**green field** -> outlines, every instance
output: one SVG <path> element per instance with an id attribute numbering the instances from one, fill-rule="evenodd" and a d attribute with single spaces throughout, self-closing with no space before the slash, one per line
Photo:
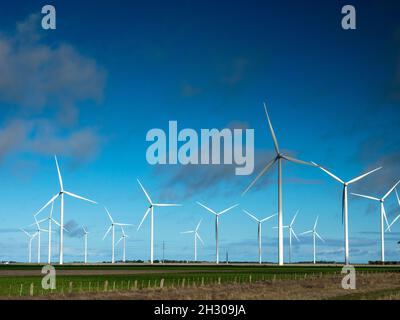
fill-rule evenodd
<path id="1" fill-rule="evenodd" d="M 148 288 L 195 286 L 222 283 L 245 283 L 272 280 L 297 279 L 323 277 L 341 272 L 342 266 L 288 266 L 280 267 L 276 266 L 240 265 L 140 265 L 64 265 L 55 267 L 57 272 L 62 273 L 56 277 L 56 289 L 51 294 L 70 293 L 103 292 L 147 289 Z M 42 290 L 41 283 L 43 276 L 40 272 L 42 266 L 36 265 L 0 265 L 0 297 L 9 297 L 46 295 L 50 294 L 48 290 Z M 400 266 L 364 266 L 356 266 L 357 272 L 365 273 L 400 272 Z M 21 275 L 20 271 L 24 272 L 29 271 L 31 275 Z M 69 275 L 62 275 L 64 270 Z M 89 273 L 84 275 L 78 274 L 83 272 Z M 120 274 L 109 274 L 117 271 Z M 92 272 L 97 274 L 90 274 Z"/>

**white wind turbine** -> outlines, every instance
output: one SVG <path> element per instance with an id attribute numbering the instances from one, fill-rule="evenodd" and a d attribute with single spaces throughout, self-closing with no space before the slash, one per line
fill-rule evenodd
<path id="1" fill-rule="evenodd" d="M 194 234 L 194 261 L 197 262 L 197 239 L 198 241 L 199 239 L 204 246 L 204 243 L 199 234 L 198 231 L 201 224 L 202 220 L 200 220 L 195 229 L 196 230 L 193 230 L 181 232 L 181 234 Z"/>
<path id="2" fill-rule="evenodd" d="M 150 260 L 151 264 L 153 264 L 154 258 L 154 207 L 171 207 L 182 206 L 179 204 L 171 204 L 153 203 L 149 195 L 139 180 L 137 178 L 137 180 L 149 203 L 149 207 L 146 211 L 137 229 L 138 230 L 139 230 L 144 221 L 149 213 L 150 213 Z"/>
<path id="3" fill-rule="evenodd" d="M 126 238 L 130 237 L 127 235 L 126 234 L 123 228 L 123 226 L 121 226 L 121 230 L 122 234 L 121 238 L 117 241 L 116 245 L 118 245 L 119 242 L 123 241 L 123 257 L 122 261 L 125 262 L 126 260 Z"/>
<path id="4" fill-rule="evenodd" d="M 36 228 L 37 240 L 38 245 L 37 248 L 37 257 L 38 263 L 40 263 L 41 255 L 41 232 L 48 232 L 48 230 L 43 229 L 40 227 L 40 223 L 44 221 L 39 221 L 36 219 L 36 215 L 34 215 L 35 223 L 31 224 L 31 226 L 36 225 L 37 230 Z M 47 220 L 46 218 L 45 220 Z"/>
<path id="5" fill-rule="evenodd" d="M 131 224 L 120 223 L 114 222 L 114 221 L 111 215 L 107 209 L 105 206 L 105 210 L 111 222 L 111 224 L 105 234 L 103 238 L 103 241 L 111 230 L 112 232 L 112 263 L 115 263 L 115 226 L 130 226 Z"/>
<path id="6" fill-rule="evenodd" d="M 55 155 L 55 160 L 58 176 L 60 188 L 60 191 L 49 200 L 36 214 L 36 215 L 40 213 L 42 211 L 49 205 L 55 201 L 59 196 L 60 198 L 60 203 L 61 201 L 60 208 L 60 239 L 59 260 L 59 264 L 63 264 L 63 242 L 64 220 L 64 196 L 65 194 L 78 199 L 90 202 L 91 203 L 97 204 L 97 202 L 91 200 L 75 194 L 68 191 L 64 190 L 62 177 L 60 171 L 57 159 Z"/>
<path id="7" fill-rule="evenodd" d="M 317 263 L 316 262 L 316 237 L 318 237 L 321 241 L 325 242 L 325 240 L 320 236 L 316 230 L 317 225 L 318 221 L 318 217 L 317 216 L 313 229 L 302 233 L 301 232 L 300 236 L 303 235 L 312 233 L 313 237 L 313 264 Z"/>
<path id="8" fill-rule="evenodd" d="M 39 234 L 36 232 L 32 234 L 28 233 L 28 232 L 21 228 L 20 230 L 25 233 L 28 237 L 29 238 L 28 249 L 28 260 L 30 264 L 32 261 L 32 242 L 34 238 Z"/>
<path id="9" fill-rule="evenodd" d="M 289 234 L 289 263 L 293 262 L 292 261 L 292 235 L 297 239 L 295 240 L 299 241 L 299 239 L 296 234 L 293 228 L 293 225 L 297 216 L 299 212 L 299 210 L 298 209 L 294 216 L 290 224 L 286 226 L 283 226 L 283 228 L 288 228 Z M 274 228 L 276 228 L 275 226 Z"/>
<path id="10" fill-rule="evenodd" d="M 206 206 L 199 202 L 196 203 L 201 206 L 210 212 L 215 215 L 215 227 L 216 247 L 216 263 L 219 264 L 219 234 L 218 230 L 219 226 L 219 217 L 223 214 L 238 206 L 240 204 L 236 204 L 222 211 L 218 212 L 215 211 Z"/>
<path id="11" fill-rule="evenodd" d="M 384 225 L 385 220 L 388 227 L 389 232 L 390 230 L 390 226 L 387 219 L 384 203 L 386 199 L 393 191 L 400 182 L 400 180 L 381 198 L 379 198 L 365 195 L 354 193 L 350 193 L 353 195 L 364 198 L 380 202 L 380 221 L 381 227 L 380 225 L 381 237 L 381 261 L 385 263 L 385 240 L 384 234 L 385 230 Z"/>
<path id="12" fill-rule="evenodd" d="M 262 262 L 262 223 L 278 215 L 276 214 L 272 215 L 266 218 L 260 220 L 254 215 L 248 211 L 247 210 L 243 210 L 246 214 L 256 221 L 258 226 L 258 242 L 259 260 L 259 264 L 263 263 Z"/>
<path id="13" fill-rule="evenodd" d="M 349 247 L 348 226 L 348 186 L 353 183 L 358 181 L 375 172 L 381 169 L 382 167 L 377 168 L 373 170 L 363 174 L 347 182 L 344 181 L 323 167 L 314 163 L 318 167 L 334 179 L 343 185 L 342 202 L 342 222 L 344 225 L 344 231 L 345 253 L 345 264 L 348 265 L 349 263 Z"/>
<path id="14" fill-rule="evenodd" d="M 252 182 L 243 193 L 242 196 L 248 192 L 251 188 L 269 169 L 273 164 L 278 163 L 278 261 L 279 265 L 284 265 L 283 239 L 283 224 L 282 191 L 282 160 L 310 166 L 315 166 L 314 164 L 297 159 L 284 154 L 280 151 L 273 127 L 268 114 L 266 105 L 264 102 L 264 107 L 268 122 L 269 127 L 274 144 L 276 155 L 270 162 L 268 162 L 264 168 L 259 174 Z"/>
<path id="15" fill-rule="evenodd" d="M 86 228 L 82 226 L 82 227 L 84 234 L 84 263 L 87 264 L 87 255 L 88 239 L 88 235 L 89 233 Z"/>
<path id="16" fill-rule="evenodd" d="M 39 224 L 46 221 L 48 222 L 48 264 L 52 263 L 51 262 L 51 243 L 52 235 L 52 223 L 54 223 L 58 226 L 61 227 L 60 223 L 55 220 L 52 216 L 53 212 L 53 208 L 54 202 L 51 203 L 51 208 L 50 213 L 48 217 L 38 221 Z M 64 231 L 68 231 L 67 230 L 64 226 Z M 37 215 L 36 213 L 35 216 Z"/>

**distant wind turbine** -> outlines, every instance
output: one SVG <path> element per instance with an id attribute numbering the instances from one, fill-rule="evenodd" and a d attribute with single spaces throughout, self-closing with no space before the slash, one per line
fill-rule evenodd
<path id="1" fill-rule="evenodd" d="M 115 222 L 114 221 L 110 213 L 106 207 L 104 207 L 105 210 L 111 222 L 111 224 L 107 230 L 103 238 L 103 241 L 111 230 L 112 232 L 112 263 L 115 263 L 115 226 L 129 226 L 132 224 L 128 224 Z"/>
<path id="2" fill-rule="evenodd" d="M 39 234 L 36 232 L 32 234 L 28 233 L 28 232 L 21 228 L 20 230 L 25 233 L 28 237 L 29 238 L 28 249 L 28 260 L 30 264 L 32 261 L 32 242 L 34 238 Z"/>
<path id="3" fill-rule="evenodd" d="M 87 264 L 87 256 L 88 240 L 88 235 L 89 233 L 86 228 L 82 226 L 82 227 L 84 234 L 84 263 Z"/>
<path id="4" fill-rule="evenodd" d="M 275 214 L 263 219 L 259 219 L 254 215 L 248 211 L 247 210 L 243 210 L 246 214 L 257 222 L 258 228 L 258 242 L 259 260 L 259 264 L 263 263 L 262 262 L 262 223 L 278 215 L 276 214 Z"/>
<path id="5" fill-rule="evenodd" d="M 282 227 L 284 228 L 288 228 L 289 234 L 289 263 L 293 262 L 292 261 L 292 235 L 297 239 L 295 240 L 299 241 L 299 239 L 296 234 L 293 228 L 294 223 L 297 216 L 299 212 L 299 210 L 298 209 L 294 216 L 290 224 Z M 276 228 L 275 226 L 274 228 Z"/>
<path id="6" fill-rule="evenodd" d="M 139 230 L 144 221 L 150 212 L 150 261 L 152 265 L 154 261 L 154 207 L 171 207 L 182 206 L 179 204 L 171 204 L 153 203 L 149 195 L 139 180 L 137 178 L 137 180 L 149 203 L 149 207 L 146 211 L 137 229 L 138 230 Z"/>
<path id="7" fill-rule="evenodd" d="M 344 181 L 323 167 L 314 163 L 318 167 L 334 179 L 343 185 L 342 202 L 342 223 L 344 223 L 344 231 L 345 253 L 345 264 L 348 265 L 349 263 L 349 247 L 348 226 L 348 186 L 351 184 L 356 182 L 377 171 L 381 169 L 382 167 L 377 168 L 373 170 L 363 174 L 347 182 Z"/>
<path id="8" fill-rule="evenodd" d="M 58 176 L 60 188 L 60 191 L 49 200 L 36 214 L 36 215 L 40 213 L 42 211 L 49 205 L 55 201 L 59 196 L 60 198 L 60 203 L 61 201 L 60 210 L 60 239 L 59 260 L 59 264 L 63 264 L 63 243 L 64 221 L 64 196 L 65 194 L 78 199 L 86 201 L 92 203 L 97 204 L 97 202 L 91 200 L 75 194 L 68 191 L 64 190 L 62 177 L 60 171 L 57 159 L 55 155 L 55 160 Z"/>
<path id="9" fill-rule="evenodd" d="M 316 237 L 318 237 L 321 241 L 325 242 L 325 240 L 320 236 L 316 230 L 318 221 L 318 217 L 317 216 L 313 229 L 302 233 L 298 235 L 304 235 L 312 233 L 313 237 L 313 264 L 316 264 Z"/>
<path id="10" fill-rule="evenodd" d="M 204 246 L 204 243 L 199 234 L 198 231 L 201 224 L 202 220 L 200 220 L 195 229 L 196 230 L 193 230 L 181 232 L 181 234 L 194 234 L 194 261 L 197 262 L 197 239 L 198 241 L 199 239 Z"/>
<path id="11" fill-rule="evenodd" d="M 31 226 L 36 225 L 37 243 L 37 259 L 38 263 L 40 263 L 41 257 L 41 232 L 50 232 L 47 230 L 43 229 L 40 227 L 40 223 L 44 221 L 38 221 L 36 217 L 36 215 L 34 215 L 35 222 L 32 224 L 31 225 Z M 46 218 L 45 220 L 47 220 Z"/>
<path id="12" fill-rule="evenodd" d="M 384 235 L 385 231 L 384 224 L 385 220 L 388 229 L 390 232 L 390 226 L 388 222 L 386 213 L 384 203 L 386 199 L 394 190 L 400 182 L 400 179 L 393 187 L 389 189 L 385 195 L 381 198 L 374 197 L 355 193 L 351 193 L 352 195 L 380 202 L 380 215 L 381 247 L 381 261 L 385 263 L 385 239 Z"/>
<path id="13" fill-rule="evenodd" d="M 238 206 L 240 204 L 236 204 L 222 211 L 218 212 L 215 211 L 206 206 L 199 202 L 196 203 L 201 206 L 207 210 L 208 211 L 215 215 L 215 227 L 216 247 L 216 263 L 219 264 L 219 230 L 218 232 L 219 224 L 219 217 L 223 214 Z"/>
<path id="14" fill-rule="evenodd" d="M 127 235 L 126 234 L 124 230 L 123 226 L 121 226 L 121 230 L 122 234 L 121 238 L 117 241 L 116 246 L 117 244 L 118 246 L 119 242 L 123 241 L 123 257 L 122 261 L 125 262 L 126 262 L 126 238 L 130 237 Z"/>
<path id="15" fill-rule="evenodd" d="M 284 265 L 283 240 L 283 215 L 282 192 L 282 160 L 310 166 L 315 166 L 314 164 L 297 159 L 282 153 L 279 148 L 276 136 L 270 119 L 268 113 L 267 108 L 264 102 L 264 107 L 267 118 L 270 131 L 274 144 L 276 155 L 270 162 L 268 162 L 264 168 L 259 174 L 251 183 L 243 193 L 242 195 L 246 194 L 253 186 L 269 169 L 273 164 L 278 163 L 278 261 L 279 265 Z"/>

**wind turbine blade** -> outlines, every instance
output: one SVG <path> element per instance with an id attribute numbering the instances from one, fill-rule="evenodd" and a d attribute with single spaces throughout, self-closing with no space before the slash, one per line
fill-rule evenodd
<path id="1" fill-rule="evenodd" d="M 389 225 L 385 209 L 384 205 L 382 208 L 383 210 L 384 219 L 385 219 L 388 230 L 391 232 L 390 225 Z"/>
<path id="2" fill-rule="evenodd" d="M 290 229 L 292 233 L 298 242 L 299 241 L 300 241 L 293 229 L 292 227 L 291 229 Z"/>
<path id="3" fill-rule="evenodd" d="M 67 191 L 64 191 L 64 193 L 72 197 L 79 199 L 95 204 L 96 204 L 98 203 L 94 201 L 75 194 Z"/>
<path id="4" fill-rule="evenodd" d="M 384 195 L 383 200 L 385 200 L 397 186 L 400 182 L 400 179 L 388 192 Z"/>
<path id="5" fill-rule="evenodd" d="M 196 232 L 194 231 L 186 231 L 182 232 L 179 233 L 183 234 L 188 234 Z"/>
<path id="6" fill-rule="evenodd" d="M 110 226 L 107 230 L 103 237 L 103 241 L 105 239 L 108 234 L 111 230 L 112 228 L 112 226 Z"/>
<path id="7" fill-rule="evenodd" d="M 282 155 L 282 159 L 283 158 L 289 161 L 300 164 L 311 166 L 315 167 L 316 165 L 310 162 L 307 162 L 302 160 L 296 159 L 296 158 L 285 155 Z"/>
<path id="8" fill-rule="evenodd" d="M 150 204 L 153 204 L 151 199 L 149 195 L 139 180 L 138 178 L 137 181 L 139 184 L 141 188 L 144 193 Z"/>
<path id="9" fill-rule="evenodd" d="M 221 215 L 233 209 L 238 206 L 240 205 L 238 204 L 236 204 L 218 213 L 218 215 Z"/>
<path id="10" fill-rule="evenodd" d="M 381 169 L 383 167 L 379 167 L 375 169 L 370 171 L 355 178 L 349 181 L 348 184 L 350 184 L 360 180 L 365 177 Z"/>
<path id="11" fill-rule="evenodd" d="M 180 204 L 153 204 L 153 206 L 162 207 L 174 207 L 183 206 Z"/>
<path id="12" fill-rule="evenodd" d="M 213 210 L 208 207 L 197 201 L 196 203 L 204 208 L 210 212 L 216 215 L 218 214 Z"/>
<path id="13" fill-rule="evenodd" d="M 143 217 L 137 229 L 138 231 L 140 228 L 147 216 L 150 211 L 150 208 L 148 208 Z"/>
<path id="14" fill-rule="evenodd" d="M 313 232 L 313 230 L 308 230 L 310 231 L 306 231 L 299 234 L 299 236 L 309 234 Z"/>
<path id="15" fill-rule="evenodd" d="M 198 231 L 202 221 L 202 220 L 201 218 L 195 229 L 196 233 Z"/>
<path id="16" fill-rule="evenodd" d="M 114 223 L 113 219 L 110 213 L 106 207 L 104 207 L 105 210 L 111 222 Z"/>
<path id="17" fill-rule="evenodd" d="M 275 150 L 278 155 L 280 153 L 278 144 L 276 136 L 270 119 L 267 109 L 266 103 L 264 101 L 264 107 L 268 122 L 269 127 L 274 144 Z"/>
<path id="18" fill-rule="evenodd" d="M 310 162 L 313 164 L 318 167 L 323 171 L 336 180 L 341 183 L 344 184 L 345 182 L 329 171 L 320 165 L 319 165 L 314 162 Z"/>
<path id="19" fill-rule="evenodd" d="M 316 229 L 319 217 L 320 216 L 317 216 L 314 226 L 313 230 L 315 230 Z"/>
<path id="20" fill-rule="evenodd" d="M 365 198 L 367 199 L 376 200 L 374 201 L 379 201 L 381 200 L 375 197 L 364 195 L 355 193 L 351 193 L 352 195 Z"/>
<path id="21" fill-rule="evenodd" d="M 204 242 L 198 233 L 196 233 L 197 238 L 200 240 L 204 247 L 204 244 L 205 246 Z"/>
<path id="22" fill-rule="evenodd" d="M 391 223 L 385 231 L 391 230 L 390 229 L 394 224 L 400 217 L 400 213 Z"/>
<path id="23" fill-rule="evenodd" d="M 277 213 L 273 215 L 272 215 L 261 220 L 260 222 L 264 222 L 278 215 Z"/>
<path id="24" fill-rule="evenodd" d="M 132 226 L 132 224 L 120 223 L 114 223 L 114 225 L 119 226 Z"/>
<path id="25" fill-rule="evenodd" d="M 122 241 L 124 237 L 121 237 L 116 243 L 115 245 L 118 245 L 121 241 L 121 239 Z"/>
<path id="26" fill-rule="evenodd" d="M 48 220 L 49 220 L 49 218 L 46 218 L 42 219 L 38 221 L 37 220 L 37 224 L 43 223 L 44 222 Z"/>
<path id="27" fill-rule="evenodd" d="M 243 213 L 244 212 L 249 216 L 255 220 L 255 221 L 259 222 L 261 221 L 252 214 L 246 210 L 243 209 Z"/>
<path id="28" fill-rule="evenodd" d="M 82 228 L 85 234 L 87 234 L 88 233 L 86 228 L 83 226 L 82 227 Z"/>
<path id="29" fill-rule="evenodd" d="M 54 200 L 51 204 L 51 208 L 49 217 L 51 220 L 52 217 L 54 205 Z"/>
<path id="30" fill-rule="evenodd" d="M 323 242 L 325 242 L 325 240 L 316 232 L 315 231 L 316 236 Z"/>
<path id="31" fill-rule="evenodd" d="M 398 194 L 397 189 L 395 189 L 395 191 L 397 199 L 399 205 L 400 207 L 400 198 Z"/>
<path id="32" fill-rule="evenodd" d="M 30 238 L 32 237 L 29 233 L 22 228 L 19 229 L 23 232 Z"/>
<path id="33" fill-rule="evenodd" d="M 299 212 L 299 210 L 297 210 L 294 217 L 291 222 L 290 225 L 291 226 L 292 226 Z"/>
<path id="34" fill-rule="evenodd" d="M 41 212 L 50 204 L 59 196 L 59 193 L 57 194 L 50 199 L 39 211 L 34 214 L 34 216 L 36 216 Z"/>
<path id="35" fill-rule="evenodd" d="M 269 162 L 267 164 L 264 168 L 258 175 L 245 190 L 242 194 L 243 197 L 254 185 L 258 180 L 261 177 L 266 173 L 273 164 L 277 161 L 277 157 L 275 157 Z"/>
<path id="36" fill-rule="evenodd" d="M 55 157 L 55 161 L 58 175 L 60 187 L 60 190 L 63 191 L 63 183 L 62 178 L 59 167 L 58 161 L 56 155 Z"/>

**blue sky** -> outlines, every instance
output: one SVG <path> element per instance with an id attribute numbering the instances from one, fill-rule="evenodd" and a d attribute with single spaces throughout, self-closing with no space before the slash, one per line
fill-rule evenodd
<path id="1" fill-rule="evenodd" d="M 17 229 L 33 223 L 32 215 L 57 191 L 58 185 L 53 155 L 58 155 L 66 189 L 91 198 L 108 207 L 116 220 L 138 225 L 148 205 L 135 180 L 139 177 L 154 199 L 184 203 L 182 208 L 162 208 L 155 212 L 155 258 L 161 257 L 161 243 L 166 241 L 166 259 L 188 259 L 192 257 L 192 238 L 178 233 L 192 228 L 203 218 L 200 234 L 207 245 L 199 250 L 199 259 L 214 260 L 214 240 L 213 217 L 194 202 L 199 200 L 219 211 L 238 202 L 241 206 L 221 218 L 221 258 L 226 248 L 232 260 L 257 260 L 256 224 L 240 210 L 247 209 L 262 217 L 277 211 L 276 168 L 266 175 L 257 187 L 244 197 L 239 196 L 254 176 L 235 177 L 234 171 L 222 166 L 150 166 L 146 161 L 146 133 L 153 128 L 167 128 L 169 120 L 177 120 L 179 129 L 240 127 L 255 128 L 256 172 L 272 156 L 273 146 L 261 103 L 266 100 L 281 148 L 302 159 L 320 162 L 346 181 L 376 166 L 384 166 L 380 172 L 351 187 L 351 191 L 381 196 L 400 178 L 399 162 L 400 158 L 398 129 L 400 122 L 400 25 L 398 21 L 400 6 L 394 1 L 351 1 L 357 10 L 357 30 L 346 31 L 340 28 L 342 1 L 262 1 L 147 1 L 143 3 L 120 1 L 52 1 L 57 10 L 57 31 L 44 31 L 40 27 L 42 1 L 15 1 L 3 4 L 0 22 L 0 107 L 0 172 L 2 179 L 2 201 L 0 233 L 0 260 L 26 260 L 26 237 Z M 317 259 L 342 261 L 343 231 L 341 220 L 341 186 L 319 170 L 292 164 L 284 164 L 284 222 L 289 222 L 295 211 L 301 209 L 294 229 L 299 233 L 311 228 L 316 217 L 320 215 L 319 232 L 328 242 L 318 245 Z M 349 197 L 350 261 L 361 262 L 380 259 L 378 204 Z M 71 229 L 86 224 L 90 232 L 89 260 L 109 260 L 111 239 L 101 240 L 109 224 L 103 208 L 66 198 L 65 218 Z M 149 223 L 145 222 L 142 229 L 130 228 L 127 255 L 128 259 L 149 259 Z M 264 224 L 264 260 L 277 261 L 275 220 Z M 82 259 L 82 239 L 77 231 L 66 237 L 65 260 L 70 261 Z M 399 224 L 386 236 L 387 260 L 399 259 Z M 311 239 L 304 237 L 294 247 L 294 259 L 298 261 L 310 260 L 312 256 Z M 400 212 L 395 197 L 391 195 L 386 203 L 390 221 Z"/>

